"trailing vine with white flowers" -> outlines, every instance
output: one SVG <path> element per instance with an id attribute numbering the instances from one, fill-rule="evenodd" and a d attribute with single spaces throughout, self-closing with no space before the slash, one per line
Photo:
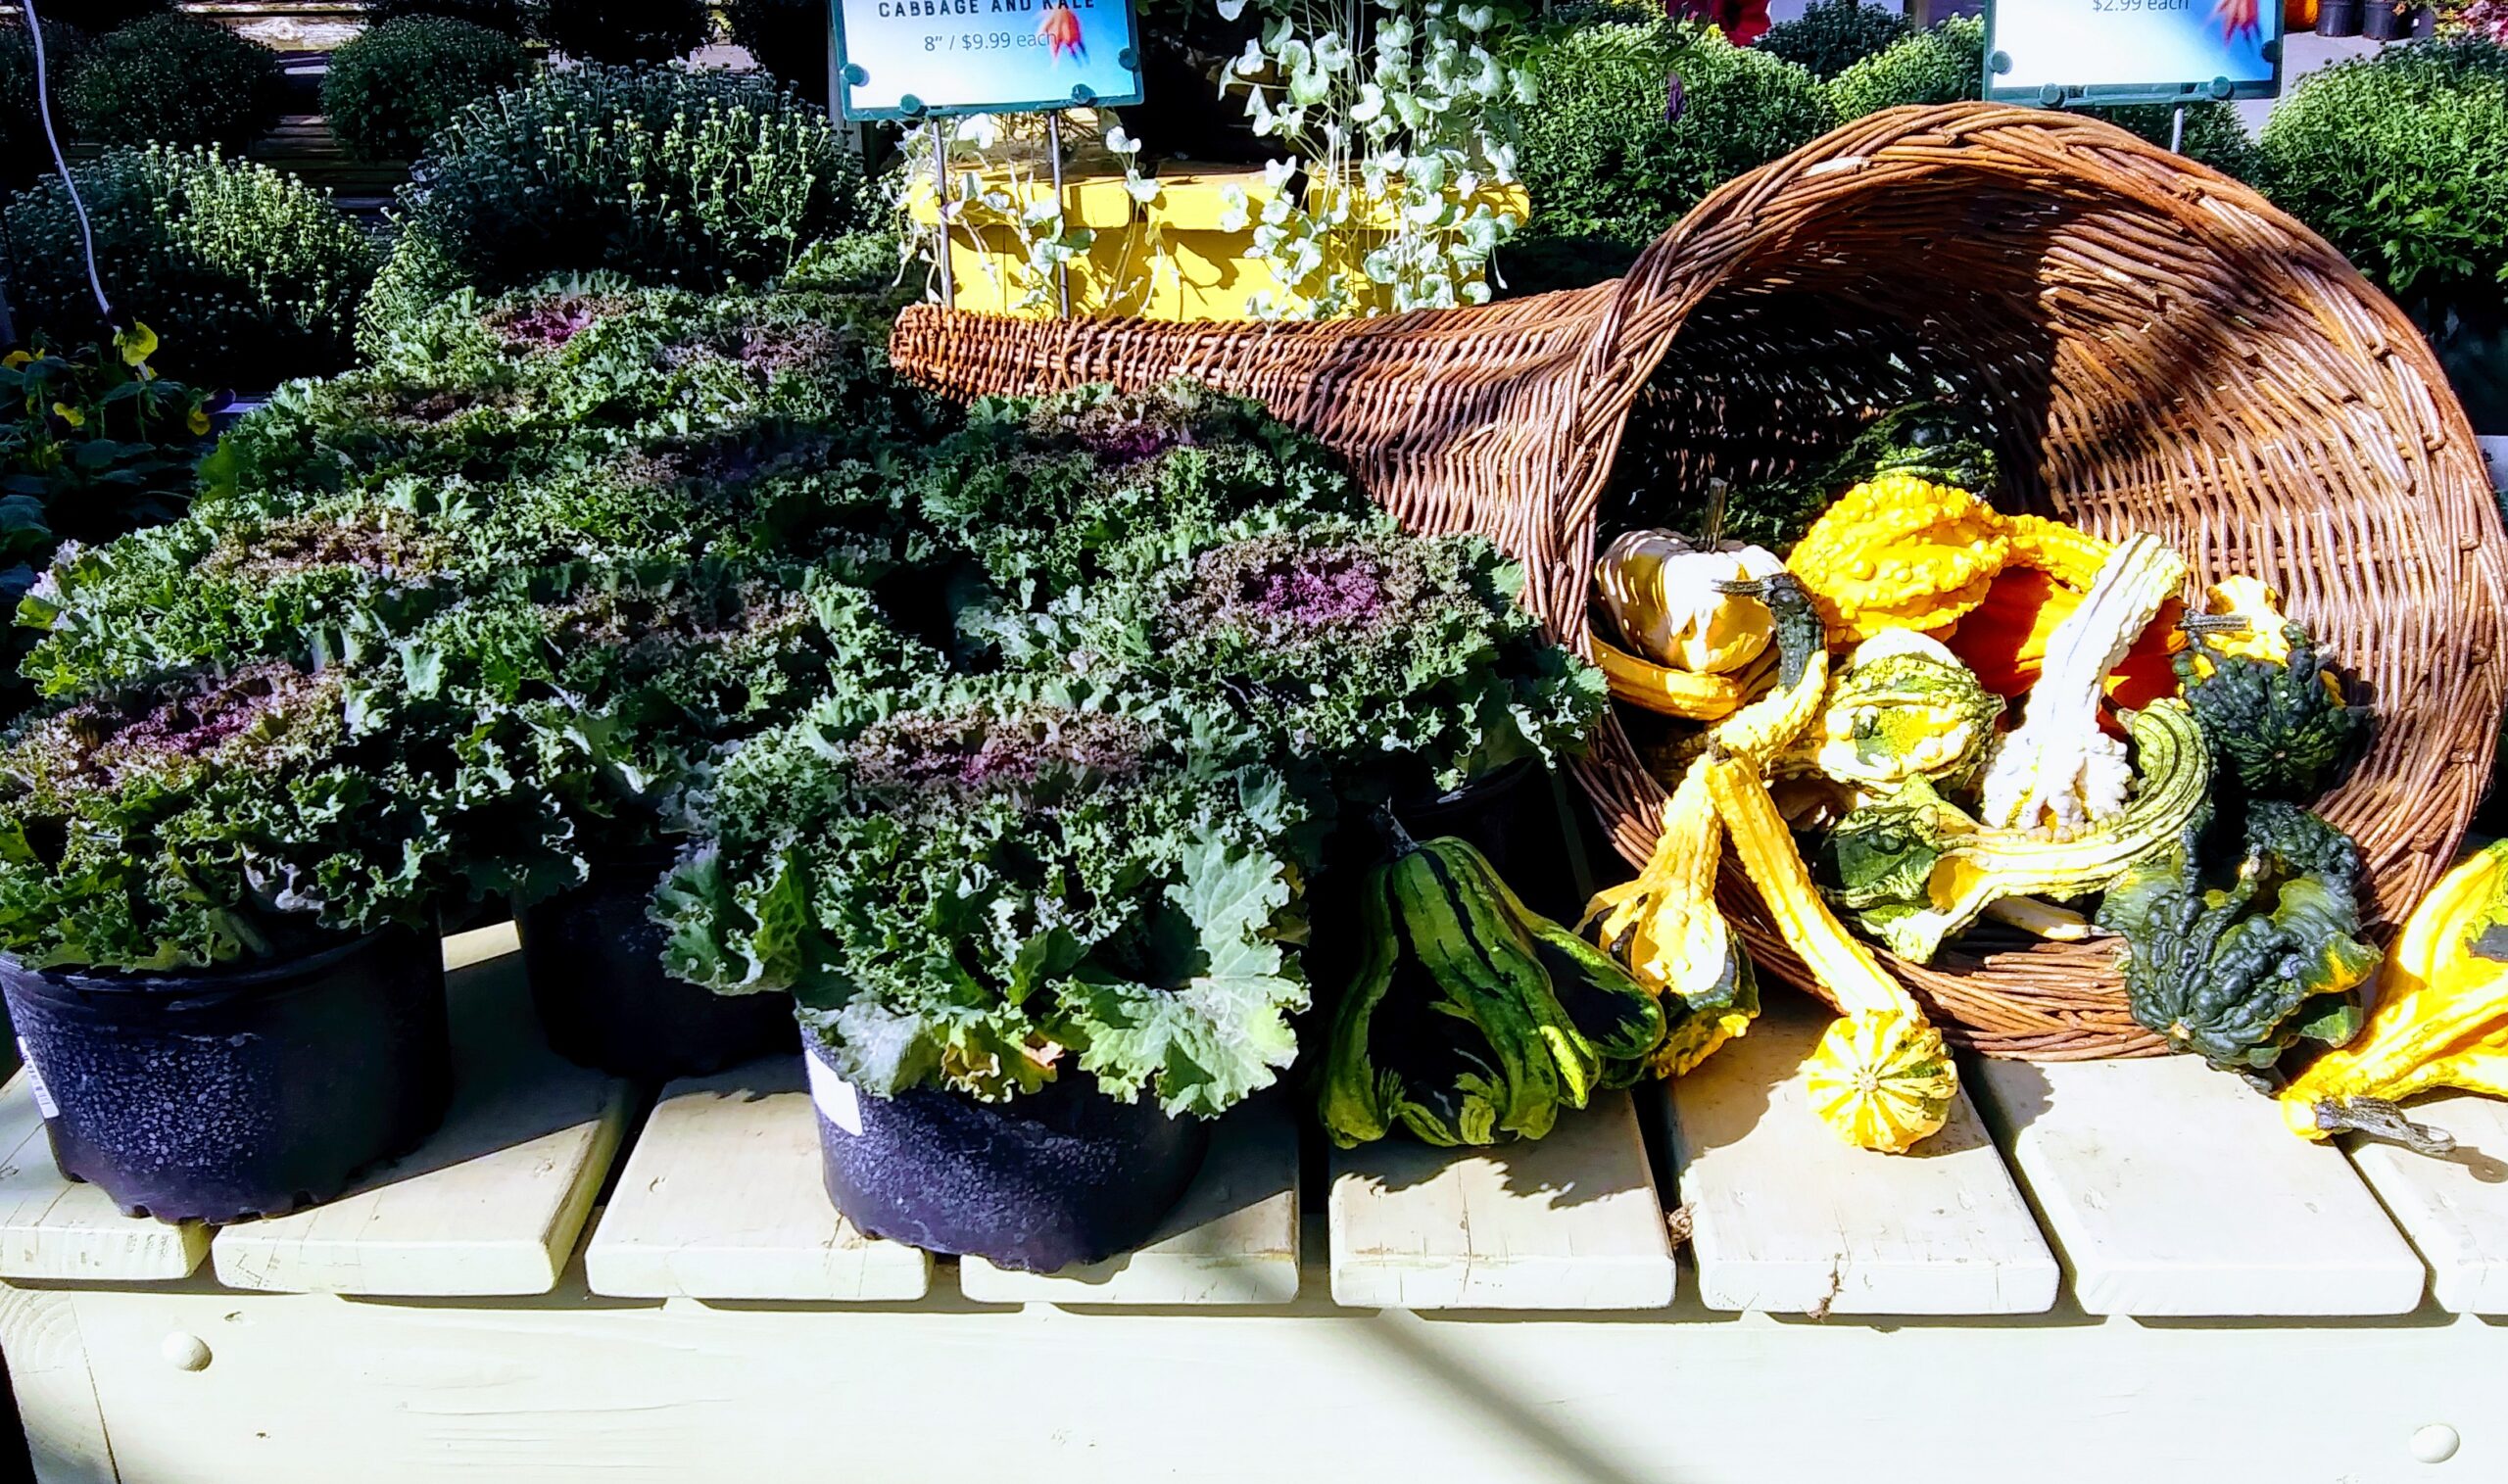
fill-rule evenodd
<path id="1" fill-rule="evenodd" d="M 1252 296 L 1248 308 L 1260 319 L 1313 319 L 1484 302 L 1493 253 L 1522 222 L 1492 189 L 1514 184 L 1519 112 L 1535 102 L 1534 78 L 1512 42 L 1526 14 L 1515 6 L 1443 0 L 1254 0 L 1264 23 L 1226 72 L 1220 97 L 1239 101 L 1254 134 L 1279 152 L 1265 164 L 1263 192 L 1230 187 L 1225 230 L 1251 229 L 1253 255 L 1269 263 L 1281 289 Z M 993 165 L 992 148 L 1027 121 L 980 116 L 958 120 L 950 132 L 948 183 L 940 200 L 940 229 L 1006 229 L 1026 257 L 1022 311 L 1051 306 L 1058 271 L 1094 246 L 1094 232 L 1070 222 L 1039 168 L 1010 164 L 986 173 L 953 168 L 960 156 Z M 1138 207 L 1158 203 L 1161 184 L 1142 168 L 1143 142 L 1109 122 L 1100 143 L 1124 168 L 1126 189 Z M 908 133 L 907 156 L 914 178 L 929 181 L 940 132 L 925 124 Z M 1138 283 L 1167 267 L 1154 233 Z M 1250 0 L 1216 0 L 1223 19 L 1236 21 Z"/>
<path id="2" fill-rule="evenodd" d="M 1267 198 L 1258 209 L 1240 193 L 1236 205 L 1253 220 L 1255 252 L 1272 263 L 1287 293 L 1261 297 L 1252 307 L 1259 317 L 1329 319 L 1367 311 L 1386 297 L 1394 311 L 1486 301 L 1486 270 L 1493 252 L 1521 222 L 1480 193 L 1515 181 L 1517 111 L 1536 101 L 1531 71 L 1507 59 L 1506 44 L 1523 17 L 1515 7 L 1445 0 L 1259 0 L 1268 19 L 1230 70 L 1228 88 L 1240 93 L 1255 132 L 1284 151 L 1266 167 Z M 1341 248 L 1353 226 L 1382 227 L 1383 239 L 1361 256 Z"/>

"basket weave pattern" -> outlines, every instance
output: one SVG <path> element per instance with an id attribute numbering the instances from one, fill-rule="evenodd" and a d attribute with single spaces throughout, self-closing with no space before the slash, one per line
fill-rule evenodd
<path id="1" fill-rule="evenodd" d="M 2449 862 L 2487 782 L 2508 673 L 2500 652 L 2508 544 L 2470 426 L 2417 331 L 2327 244 L 2243 186 L 2094 120 L 1975 103 L 1876 114 L 1721 188 L 1655 245 L 1622 281 L 1495 306 L 1315 326 L 1012 322 L 919 307 L 900 319 L 892 351 L 899 368 L 946 392 L 1033 392 L 1100 380 L 1137 387 L 1183 374 L 1257 398 L 1346 455 L 1373 496 L 1415 530 L 1479 530 L 1526 564 L 1527 601 L 1561 639 L 1583 646 L 1597 529 L 1645 521 L 1664 495 L 1719 475 L 1741 485 L 1829 451 L 1869 415 L 1942 381 L 1992 409 L 2005 441 L 2003 504 L 2065 518 L 2107 537 L 2147 529 L 2174 543 L 2201 577 L 2261 574 L 2360 681 L 2381 721 L 2369 758 L 2323 809 L 2362 842 L 2380 914 L 2398 916 Z M 1983 933 L 1931 967 L 1892 966 L 1962 1040 L 1992 1054 L 2053 1060 L 2158 1051 L 2126 1012 L 2112 944 L 2039 944 Z M 1621 854 L 1634 863 L 1652 853 L 1664 793 L 1615 722 L 1577 770 Z M 1762 968 L 1809 986 L 1747 886 L 1728 873 L 1720 894 Z"/>

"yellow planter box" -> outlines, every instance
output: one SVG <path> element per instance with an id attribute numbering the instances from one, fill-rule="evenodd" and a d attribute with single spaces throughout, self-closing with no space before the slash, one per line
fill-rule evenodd
<path id="1" fill-rule="evenodd" d="M 1278 192 L 1259 168 L 1172 166 L 1159 174 L 1160 197 L 1144 207 L 1133 201 L 1119 172 L 1068 173 L 1064 188 L 1065 220 L 1092 231 L 1091 246 L 1067 265 L 1071 311 L 1074 315 L 1134 315 L 1170 321 L 1231 321 L 1251 318 L 1246 306 L 1260 295 L 1286 295 L 1270 263 L 1254 254 L 1254 225 Z M 1009 173 L 995 168 L 979 174 L 982 193 L 1011 199 L 1011 212 L 962 207 L 953 217 L 949 240 L 954 308 L 1046 318 L 1057 312 L 1058 297 L 1050 280 L 1039 284 L 1016 229 L 1017 208 L 1049 199 L 1051 184 L 1023 178 L 1014 193 Z M 1388 235 L 1379 211 L 1353 213 L 1353 223 L 1334 233 L 1326 251 L 1332 265 L 1354 270 Z M 1529 202 L 1519 185 L 1485 188 L 1470 199 L 1500 214 L 1527 215 Z M 939 222 L 932 187 L 925 181 L 908 198 L 913 220 L 927 228 Z M 1378 313 L 1392 309 L 1390 288 L 1375 285 L 1364 307 Z M 1231 194 L 1243 193 L 1243 225 L 1229 225 L 1238 215 Z"/>

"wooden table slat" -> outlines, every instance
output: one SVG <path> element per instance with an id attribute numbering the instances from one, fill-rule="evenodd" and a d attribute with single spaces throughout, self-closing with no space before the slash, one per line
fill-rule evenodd
<path id="1" fill-rule="evenodd" d="M 823 1188 L 818 1130 L 797 1054 L 767 1058 L 714 1077 L 674 1081 L 663 1090 L 635 1146 L 585 1251 L 586 1283 L 593 1292 L 615 1297 L 855 1302 L 922 1299 L 930 1287 L 931 1258 L 915 1248 L 865 1236 L 836 1214 Z"/>
<path id="2" fill-rule="evenodd" d="M 1299 1232 L 1298 1138 L 1292 1103 L 1277 1094 L 1234 1110 L 1217 1123 L 1202 1170 L 1155 1237 L 1138 1251 L 1106 1262 L 1044 1275 L 1001 1268 L 977 1257 L 960 1260 L 960 1291 L 969 1299 L 984 1302 L 1045 1302 L 1072 1305 L 1279 1305 L 1298 1295 Z"/>
<path id="3" fill-rule="evenodd" d="M 55 1166 L 41 1117 L 23 1070 L 0 1088 L 0 1278 L 88 1280 L 136 1283 L 180 1279 L 196 1269 L 210 1249 L 210 1230 L 198 1221 L 168 1223 L 151 1218 L 122 1216 L 103 1190 L 92 1184 L 67 1180 Z"/>
<path id="4" fill-rule="evenodd" d="M 1997 1315 L 2042 1313 L 2052 1307 L 2059 1287 L 2059 1268 L 1969 1099 L 1963 1092 L 1947 1126 L 1910 1156 L 1888 1156 L 1856 1149 L 1841 1140 L 1811 1113 L 1801 1069 L 1830 1019 L 1825 1009 L 1791 994 L 1774 1000 L 1749 1033 L 1657 1094 L 1667 1102 L 1679 1199 L 1691 1215 L 1691 1244 L 1704 1305 L 1715 1310 L 1867 1315 Z"/>
<path id="5" fill-rule="evenodd" d="M 2508 1102 L 2468 1094 L 2451 1094 L 2419 1101 L 2408 1111 L 2412 1119 L 2448 1131 L 2459 1144 L 2453 1156 L 2434 1160 L 2386 1143 L 2359 1142 L 2346 1145 L 2353 1163 L 2434 1272 L 2433 1297 L 2440 1308 L 2462 1315 L 2508 1316 Z"/>
<path id="6" fill-rule="evenodd" d="M 457 1081 L 454 1105 L 441 1130 L 414 1154 L 371 1174 L 354 1193 L 300 1212 L 220 1229 L 211 1247 L 217 1279 L 235 1288 L 393 1296 L 479 1296 L 546 1293 L 557 1283 L 625 1129 L 635 1095 L 629 1082 L 566 1062 L 548 1047 L 535 1019 L 518 955 L 511 953 L 510 924 L 447 940 Z"/>
<path id="7" fill-rule="evenodd" d="M 1582 1113 L 1563 1114 L 1553 1133 L 1540 1141 L 1481 1150 L 1439 1150 L 1399 1138 L 1333 1153 L 1329 1207 L 1331 1296 L 1344 1306 L 1421 1309 L 1634 1310 L 1662 1308 L 1672 1301 L 1676 1277 L 1666 1227 L 1629 1095 L 1610 1092 Z"/>
<path id="8" fill-rule="evenodd" d="M 2429 1273 L 2340 1152 L 2289 1133 L 2273 1102 L 2194 1057 L 2062 1064 L 1975 1061 L 1968 1079 L 2063 1256 L 2081 1308 L 2094 1315 L 2214 1316 L 2377 1316 L 2406 1313 L 2420 1305 Z"/>

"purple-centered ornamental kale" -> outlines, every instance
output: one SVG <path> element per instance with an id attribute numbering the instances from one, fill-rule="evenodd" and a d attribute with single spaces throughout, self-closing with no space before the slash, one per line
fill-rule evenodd
<path id="1" fill-rule="evenodd" d="M 836 694 L 796 725 L 757 739 L 727 761 L 711 801 L 712 840 L 686 854 L 656 900 L 672 972 L 720 991 L 792 990 L 843 1075 L 875 1096 L 934 1084 L 989 1100 L 1013 1097 L 1060 1077 L 1087 1076 L 1118 1098 L 1149 1089 L 1171 1113 L 1216 1114 L 1273 1080 L 1296 1049 L 1287 1019 L 1307 998 L 1284 943 L 1297 935 L 1295 850 L 1309 823 L 1303 802 L 1272 768 L 1214 763 L 1163 715 L 1079 687 L 1038 685 L 1017 676 L 929 684 L 881 703 Z"/>
<path id="2" fill-rule="evenodd" d="M 886 372 L 882 313 L 869 298 L 817 289 L 705 295 L 594 279 L 558 279 L 492 301 L 458 290 L 371 349 L 371 364 L 323 381 L 290 384 L 229 433 L 204 473 L 209 503 L 243 501 L 265 510 L 303 506 L 350 490 L 382 490 L 397 478 L 466 479 L 482 486 L 541 476 L 626 450 L 659 451 L 800 430 L 829 435 L 835 458 L 881 459 L 955 424 L 955 410 Z"/>
<path id="3" fill-rule="evenodd" d="M 247 666 L 226 675 L 191 675 L 162 686 L 84 700 L 45 715 L 26 728 L 12 757 L 32 796 L 58 798 L 100 788 L 116 788 L 141 777 L 179 779 L 191 763 L 279 767 L 293 748 L 336 742 L 340 733 L 339 680 L 308 674 L 291 664 L 273 661 Z"/>
<path id="4" fill-rule="evenodd" d="M 1242 548 L 1206 555 L 1200 564 L 1204 577 L 1233 584 L 1230 597 L 1237 612 L 1247 621 L 1292 628 L 1350 627 L 1382 623 L 1389 612 L 1388 566 L 1363 551 L 1297 553 L 1289 560 L 1268 560 L 1250 570 L 1228 571 L 1229 559 Z"/>
<path id="5" fill-rule="evenodd" d="M 396 648 L 401 684 L 451 703 L 488 732 L 514 737 L 515 790 L 551 798 L 568 821 L 577 850 L 592 859 L 644 850 L 691 830 L 691 792 L 730 749 L 844 693 L 876 710 L 881 695 L 940 671 L 940 656 L 892 627 L 868 593 L 809 569 L 703 563 L 689 567 L 654 562 L 639 568 L 554 569 L 515 578 L 433 615 Z"/>
<path id="6" fill-rule="evenodd" d="M 272 658 L 331 664 L 366 646 L 387 643 L 389 623 L 451 598 L 463 556 L 447 533 L 406 510 L 380 506 L 225 522 L 195 512 L 183 521 L 127 535 L 108 545 L 65 552 L 20 606 L 21 623 L 45 630 L 21 668 L 45 695 L 81 694 L 194 666 L 206 655 L 233 667 Z"/>
<path id="7" fill-rule="evenodd" d="M 630 307 L 632 301 L 624 296 L 558 291 L 537 296 L 518 296 L 498 302 L 480 316 L 482 323 L 510 343 L 538 350 L 561 346 L 603 317 Z"/>
<path id="8" fill-rule="evenodd" d="M 1371 522 L 1326 521 L 1291 529 L 1236 534 L 1180 564 L 1121 586 L 1077 621 L 1052 629 L 1027 661 L 1169 688 L 1211 711 L 1234 714 L 1240 746 L 1280 762 L 1321 766 L 1342 792 L 1363 798 L 1455 787 L 1525 757 L 1555 762 L 1577 751 L 1606 700 L 1600 673 L 1551 643 L 1516 600 L 1521 572 L 1477 537 L 1415 538 Z"/>
<path id="9" fill-rule="evenodd" d="M 1002 603 L 1010 609 L 1037 609 L 1068 593 L 1171 561 L 1206 543 L 1210 534 L 1250 519 L 1279 525 L 1327 516 L 1365 517 L 1372 508 L 1338 460 L 1312 438 L 1273 419 L 1257 405 L 1185 382 L 1135 393 L 1091 385 L 1042 400 L 988 399 L 973 407 L 966 430 L 941 442 L 913 469 L 908 486 L 914 510 L 971 554 Z"/>
<path id="10" fill-rule="evenodd" d="M 1076 712 L 1041 706 L 997 716 L 961 712 L 913 712 L 873 723 L 839 754 L 864 790 L 902 798 L 941 794 L 960 799 L 995 794 L 1034 794 L 1037 785 L 1051 776 L 1073 789 L 1129 782 L 1147 767 L 1156 733 L 1137 719 L 1104 712 Z"/>
<path id="11" fill-rule="evenodd" d="M 480 739 L 407 715 L 341 669 L 314 672 L 280 660 L 223 669 L 201 668 L 52 707 L 21 720 L 0 742 L 0 949 L 34 966 L 163 972 L 282 956 L 397 923 L 425 930 L 444 901 L 501 893 L 516 877 L 565 861 L 563 827 L 540 801 L 515 797 L 506 784 L 517 761 Z"/>

